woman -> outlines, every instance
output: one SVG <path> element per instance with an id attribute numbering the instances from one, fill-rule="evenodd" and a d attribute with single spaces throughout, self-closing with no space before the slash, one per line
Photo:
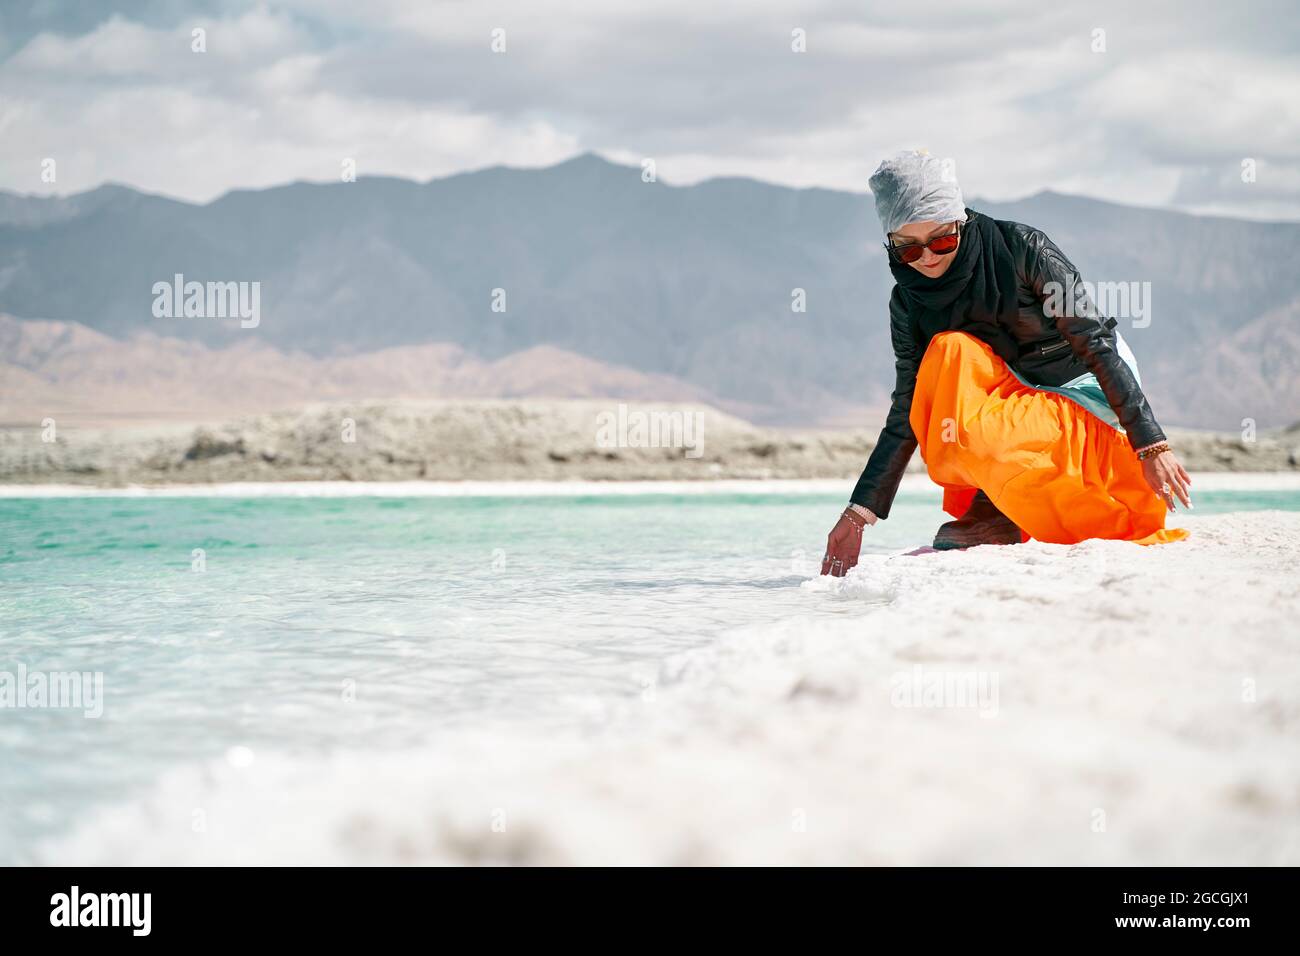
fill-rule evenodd
<path id="1" fill-rule="evenodd" d="M 1111 320 L 1098 315 L 1073 265 L 1042 231 L 1022 224 L 995 220 L 965 207 L 960 188 L 945 163 L 914 150 L 884 161 L 870 180 L 895 283 L 889 304 L 897 380 L 887 421 L 847 507 L 829 536 L 822 573 L 840 576 L 857 563 L 864 528 L 886 517 L 912 452 L 919 447 L 931 479 L 943 488 L 943 509 L 956 519 L 940 526 L 932 545 L 938 550 L 1038 540 L 1071 544 L 1094 536 L 1151 544 L 1182 540 L 1188 532 L 1163 527 L 1176 499 L 1190 509 L 1190 478 L 1169 446 L 1142 392 L 1136 362 Z"/>

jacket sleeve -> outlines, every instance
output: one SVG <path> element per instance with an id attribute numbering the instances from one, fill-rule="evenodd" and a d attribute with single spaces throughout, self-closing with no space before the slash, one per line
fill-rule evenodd
<path id="1" fill-rule="evenodd" d="M 917 445 L 909 420 L 912 401 L 920 359 L 920 347 L 912 333 L 899 291 L 896 287 L 890 299 L 890 325 L 892 345 L 895 357 L 896 382 L 886 423 L 849 500 L 870 509 L 879 519 L 887 518 L 900 481 Z"/>
<path id="2" fill-rule="evenodd" d="M 1166 439 L 1139 384 L 1128 365 L 1118 353 L 1114 333 L 1105 326 L 1075 267 L 1049 238 L 1040 230 L 1028 230 L 1023 266 L 1026 279 L 1074 353 L 1096 378 L 1107 400 L 1125 431 L 1133 448 L 1140 448 Z"/>

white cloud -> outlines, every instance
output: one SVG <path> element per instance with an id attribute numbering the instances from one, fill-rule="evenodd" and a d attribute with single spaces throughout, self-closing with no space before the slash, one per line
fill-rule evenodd
<path id="1" fill-rule="evenodd" d="M 233 188 L 334 177 L 342 155 L 357 156 L 361 171 L 422 178 L 494 164 L 544 165 L 589 148 L 629 161 L 652 155 L 669 182 L 741 174 L 789 183 L 861 190 L 880 155 L 918 143 L 956 159 L 967 195 L 1006 199 L 1047 187 L 1142 204 L 1235 210 L 1244 216 L 1294 215 L 1300 167 L 1300 70 L 1276 20 L 1199 0 L 1170 6 L 1106 2 L 1080 10 L 1007 0 L 924 11 L 891 3 L 661 0 L 654 4 L 612 4 L 602 0 L 450 2 L 293 0 L 142 24 L 121 13 L 82 33 L 38 33 L 0 65 L 0 185 L 23 192 L 72 192 L 109 179 L 201 201 Z M 1269 164 L 1271 186 L 1244 193 L 1233 178 L 1244 155 Z M 42 157 L 58 158 L 60 179 L 52 188 L 38 179 Z M 507 29 L 508 53 L 492 54 L 488 34 L 496 25 Z M 809 53 L 789 51 L 792 27 L 808 29 Z M 190 52 L 190 30 L 205 27 L 209 53 Z M 1092 30 L 1107 30 L 1107 52 L 1091 52 Z"/>

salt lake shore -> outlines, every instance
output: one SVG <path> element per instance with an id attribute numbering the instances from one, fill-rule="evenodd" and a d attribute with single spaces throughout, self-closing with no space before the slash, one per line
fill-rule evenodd
<path id="1" fill-rule="evenodd" d="M 1194 534 L 1186 541 L 1154 548 L 1100 539 L 1072 546 L 1038 543 L 912 556 L 870 554 L 846 579 L 810 578 L 799 584 L 811 602 L 836 602 L 844 615 L 811 628 L 802 616 L 762 627 L 735 629 L 714 645 L 668 658 L 644 693 L 593 705 L 590 733 L 558 737 L 529 729 L 460 731 L 416 748 L 335 755 L 259 752 L 253 764 L 216 759 L 173 771 L 139 800 L 97 812 L 37 853 L 38 862 L 54 864 L 767 864 L 1300 865 L 1300 647 L 1295 638 L 1300 582 L 1294 572 L 1300 513 L 1264 511 L 1181 518 Z M 206 812 L 207 831 L 193 833 L 194 807 Z"/>
<path id="2" fill-rule="evenodd" d="M 729 479 L 855 479 L 874 446 L 880 422 L 869 423 L 860 430 L 799 430 L 760 428 L 707 406 L 590 400 L 458 400 L 431 402 L 371 402 L 311 405 L 224 422 L 195 425 L 159 424 L 100 429 L 60 429 L 57 421 L 0 427 L 0 485 L 62 484 L 108 487 L 245 482 L 318 481 L 373 482 L 410 481 L 683 481 Z M 1239 434 L 1166 428 L 1184 465 L 1193 472 L 1300 471 L 1300 422 L 1284 429 L 1261 430 L 1248 441 Z M 915 456 L 910 470 L 923 472 L 923 463 Z"/>

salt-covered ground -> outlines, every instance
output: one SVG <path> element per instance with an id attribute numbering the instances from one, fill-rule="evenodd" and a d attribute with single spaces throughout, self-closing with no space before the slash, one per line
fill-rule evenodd
<path id="1" fill-rule="evenodd" d="M 844 605 L 845 615 L 810 626 L 799 620 L 729 634 L 719 644 L 670 659 L 639 699 L 610 701 L 586 734 L 557 738 L 491 726 L 406 752 L 315 758 L 258 752 L 169 773 L 147 799 L 94 815 L 38 855 L 49 863 L 424 863 L 1300 864 L 1300 513 L 1274 511 L 1183 517 L 1175 522 L 1194 531 L 1189 541 L 1151 548 L 1101 540 L 1070 547 L 1036 543 L 912 557 L 868 556 L 846 580 L 813 579 L 802 585 Z"/>

